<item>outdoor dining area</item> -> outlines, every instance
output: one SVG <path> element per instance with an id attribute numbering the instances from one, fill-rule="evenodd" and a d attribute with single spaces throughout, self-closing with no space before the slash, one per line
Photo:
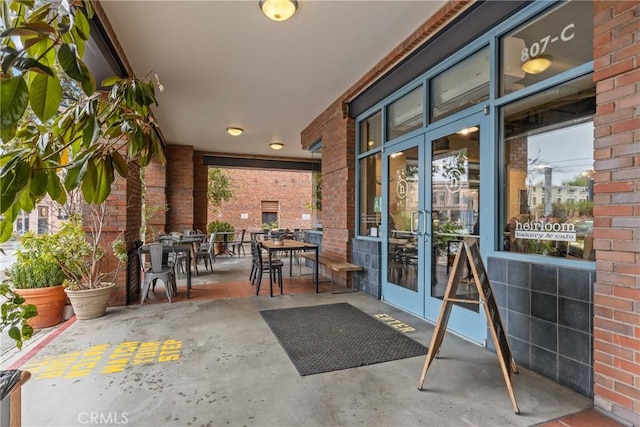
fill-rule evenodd
<path id="1" fill-rule="evenodd" d="M 322 277 L 320 246 L 305 240 L 305 230 L 292 230 L 280 229 L 251 231 L 241 230 L 205 233 L 199 230 L 188 230 L 159 234 L 153 241 L 141 246 L 138 250 L 140 265 L 140 304 L 170 302 L 191 299 L 226 297 L 231 298 L 267 294 L 274 297 L 274 288 L 280 293 L 320 292 L 326 290 L 321 284 L 330 284 L 331 280 Z"/>

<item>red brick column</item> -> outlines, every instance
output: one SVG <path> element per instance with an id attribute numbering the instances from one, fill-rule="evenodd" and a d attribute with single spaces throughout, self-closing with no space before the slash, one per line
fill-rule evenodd
<path id="1" fill-rule="evenodd" d="M 328 256 L 347 261 L 351 260 L 351 240 L 354 236 L 355 227 L 354 223 L 355 209 L 355 122 L 345 114 L 342 103 L 338 101 L 326 110 L 308 127 L 302 133 L 302 145 L 308 147 L 316 141 L 322 141 L 322 215 L 323 229 L 322 252 Z M 334 279 L 345 281 L 346 274 L 343 278 L 334 277 Z"/>
<path id="2" fill-rule="evenodd" d="M 208 174 L 208 167 L 203 164 L 204 153 L 200 152 L 196 152 L 194 155 L 194 190 L 193 194 L 194 200 L 194 229 L 198 229 L 206 233 L 208 204 L 207 196 Z"/>
<path id="3" fill-rule="evenodd" d="M 640 110 L 640 71 L 638 62 L 640 57 L 640 45 L 638 38 L 640 27 L 640 2 L 636 1 L 618 2 L 594 2 L 594 79 L 597 85 L 597 111 L 595 120 L 594 231 L 594 247 L 597 251 L 597 277 L 594 300 L 594 401 L 596 407 L 634 425 L 640 425 Z"/>
<path id="4" fill-rule="evenodd" d="M 168 145 L 166 154 L 167 164 L 166 170 L 167 178 L 167 188 L 166 192 L 168 209 L 167 215 L 168 219 L 167 228 L 167 232 L 176 231 L 181 232 L 186 229 L 194 229 L 194 152 L 192 146 L 176 145 Z"/>
<path id="5" fill-rule="evenodd" d="M 135 243 L 140 237 L 141 215 L 141 183 L 138 166 L 134 164 L 129 164 L 128 178 L 117 178 L 113 185 L 111 194 L 105 202 L 106 212 L 100 243 L 105 253 L 101 266 L 101 271 L 107 275 L 110 281 L 112 273 L 117 272 L 115 281 L 116 289 L 112 292 L 109 303 L 110 306 L 121 306 L 126 304 L 127 286 L 127 266 L 119 264 L 112 252 L 111 246 L 113 241 L 120 237 L 125 239 L 129 252 L 135 247 Z M 92 220 L 85 206 L 85 224 L 89 224 Z"/>
<path id="6" fill-rule="evenodd" d="M 166 164 L 161 164 L 154 158 L 144 170 L 145 194 L 145 201 L 148 218 L 147 219 L 146 241 L 153 239 L 156 235 L 166 232 L 167 224 L 167 200 L 166 189 L 167 185 Z"/>

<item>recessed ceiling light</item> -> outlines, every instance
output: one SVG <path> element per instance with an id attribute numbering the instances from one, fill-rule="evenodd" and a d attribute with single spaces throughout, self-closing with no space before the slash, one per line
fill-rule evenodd
<path id="1" fill-rule="evenodd" d="M 277 142 L 272 142 L 274 143 L 270 143 L 270 147 L 274 150 L 279 150 L 283 148 L 284 146 L 284 144 Z"/>
<path id="2" fill-rule="evenodd" d="M 233 127 L 230 127 L 226 128 L 227 133 L 228 133 L 233 136 L 238 136 L 240 135 L 245 131 L 241 128 Z"/>

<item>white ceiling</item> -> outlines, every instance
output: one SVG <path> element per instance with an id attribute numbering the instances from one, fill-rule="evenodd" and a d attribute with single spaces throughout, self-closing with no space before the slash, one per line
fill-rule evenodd
<path id="1" fill-rule="evenodd" d="M 300 133 L 335 100 L 444 4 L 443 0 L 385 1 L 354 1 L 299 0 L 298 12 L 288 21 L 276 22 L 264 17 L 258 5 L 258 0 L 212 1 L 103 1 L 102 6 L 130 63 L 139 78 L 152 71 L 158 74 L 166 91 L 157 94 L 159 105 L 154 111 L 168 144 L 193 145 L 197 151 L 309 158 L 311 154 L 301 148 Z M 240 137 L 231 137 L 224 130 L 230 126 L 242 127 L 245 131 Z M 268 144 L 274 141 L 285 143 L 285 148 L 277 152 L 270 149 Z"/>

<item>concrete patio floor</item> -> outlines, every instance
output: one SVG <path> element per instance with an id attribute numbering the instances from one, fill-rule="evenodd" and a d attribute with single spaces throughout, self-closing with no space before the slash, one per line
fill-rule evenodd
<path id="1" fill-rule="evenodd" d="M 134 426 L 401 426 L 421 425 L 442 426 L 528 426 L 544 424 L 551 426 L 618 425 L 592 409 L 592 400 L 523 368 L 513 378 L 514 389 L 521 415 L 514 413 L 495 354 L 450 334 L 445 337 L 439 358 L 430 367 L 422 392 L 417 387 L 425 357 L 417 357 L 339 371 L 301 377 L 259 314 L 259 310 L 347 302 L 372 315 L 384 314 L 416 328 L 406 334 L 425 345 L 429 346 L 433 325 L 362 293 L 331 294 L 326 283 L 316 295 L 310 278 L 285 279 L 285 295 L 268 296 L 268 287 L 264 282 L 259 297 L 246 278 L 249 270 L 235 271 L 246 259 L 218 259 L 211 273 L 204 273 L 195 280 L 191 299 L 185 300 L 183 294 L 175 303 L 167 304 L 161 284 L 150 298 L 152 304 L 110 308 L 103 318 L 83 321 L 71 321 L 52 331 L 46 339 L 17 355 L 4 365 L 30 371 L 33 378 L 22 387 L 23 426 L 129 425 Z"/>

